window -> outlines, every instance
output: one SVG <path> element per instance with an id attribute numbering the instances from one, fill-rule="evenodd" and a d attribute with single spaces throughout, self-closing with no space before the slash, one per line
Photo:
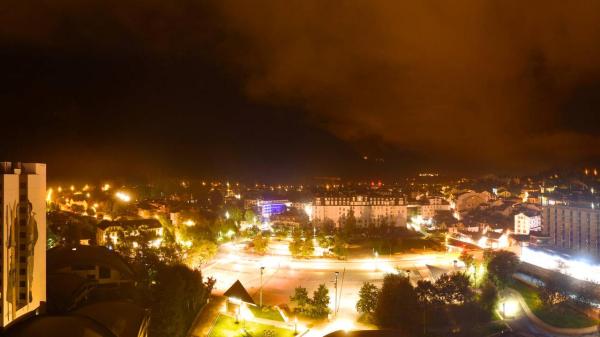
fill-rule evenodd
<path id="1" fill-rule="evenodd" d="M 99 270 L 99 278 L 103 279 L 107 279 L 111 277 L 111 272 L 110 268 L 104 267 L 100 267 Z"/>

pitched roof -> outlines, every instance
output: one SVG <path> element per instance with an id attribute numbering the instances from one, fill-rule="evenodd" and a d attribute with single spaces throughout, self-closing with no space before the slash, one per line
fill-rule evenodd
<path id="1" fill-rule="evenodd" d="M 237 298 L 244 302 L 252 304 L 256 304 L 252 298 L 244 287 L 238 279 L 224 294 L 224 296 Z"/>

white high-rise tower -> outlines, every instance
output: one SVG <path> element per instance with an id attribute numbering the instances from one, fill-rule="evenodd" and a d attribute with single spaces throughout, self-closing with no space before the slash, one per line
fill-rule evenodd
<path id="1" fill-rule="evenodd" d="M 23 316 L 37 311 L 46 300 L 46 165 L 37 163 L 22 163 L 0 162 L 0 215 L 2 226 L 0 237 L 2 244 L 2 249 L 0 253 L 0 269 L 2 273 L 0 288 L 0 327 L 4 328 Z"/>

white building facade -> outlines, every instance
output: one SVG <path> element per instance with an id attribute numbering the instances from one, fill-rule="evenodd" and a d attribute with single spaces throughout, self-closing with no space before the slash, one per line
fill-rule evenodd
<path id="1" fill-rule="evenodd" d="M 2 207 L 0 211 L 0 218 L 2 222 L 2 243 L 1 258 L 2 282 L 0 290 L 0 310 L 1 314 L 0 325 L 3 329 L 19 318 L 35 311 L 46 301 L 46 165 L 35 163 L 20 163 L 0 162 L 0 169 L 1 176 L 0 185 L 0 203 Z"/>
<path id="2" fill-rule="evenodd" d="M 529 235 L 531 231 L 541 231 L 541 215 L 529 214 L 529 215 L 522 212 L 515 215 L 514 218 L 514 234 L 523 235 Z"/>
<path id="3" fill-rule="evenodd" d="M 420 213 L 423 219 L 432 219 L 438 211 L 450 211 L 450 205 L 445 199 L 438 197 L 433 197 L 428 199 L 428 203 L 426 203 L 420 206 Z"/>
<path id="4" fill-rule="evenodd" d="M 390 226 L 406 226 L 407 218 L 407 208 L 403 198 L 397 197 L 365 196 L 358 195 L 352 196 L 315 197 L 313 204 L 312 217 L 315 221 L 321 221 L 332 220 L 338 227 L 340 218 L 347 216 L 352 209 L 357 222 L 357 226 L 366 226 L 373 225 L 377 226 L 385 223 Z"/>

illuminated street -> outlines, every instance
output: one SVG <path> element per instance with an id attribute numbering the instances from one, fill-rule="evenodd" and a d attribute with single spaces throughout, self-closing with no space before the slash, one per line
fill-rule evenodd
<path id="1" fill-rule="evenodd" d="M 454 255 L 442 253 L 430 253 L 426 255 L 409 254 L 397 255 L 392 258 L 364 259 L 351 259 L 344 261 L 333 259 L 319 258 L 303 260 L 293 259 L 287 252 L 287 241 L 271 244 L 270 249 L 272 255 L 258 256 L 244 252 L 244 244 L 224 244 L 215 258 L 203 271 L 203 276 L 216 278 L 215 293 L 221 294 L 233 283 L 239 279 L 253 297 L 257 300 L 260 286 L 260 267 L 265 266 L 263 281 L 263 300 L 266 305 L 278 305 L 289 304 L 289 298 L 297 286 L 305 287 L 310 293 L 324 282 L 330 290 L 331 305 L 332 311 L 335 304 L 335 271 L 339 272 L 338 287 L 340 302 L 336 319 L 329 325 L 321 329 L 317 335 L 336 330 L 359 327 L 360 323 L 355 322 L 358 316 L 355 306 L 358 299 L 358 292 L 363 282 L 368 281 L 380 286 L 385 273 L 396 273 L 398 269 L 403 271 L 410 270 L 411 279 L 414 283 L 419 279 L 429 276 L 426 265 L 431 265 L 446 269 L 453 268 Z"/>

